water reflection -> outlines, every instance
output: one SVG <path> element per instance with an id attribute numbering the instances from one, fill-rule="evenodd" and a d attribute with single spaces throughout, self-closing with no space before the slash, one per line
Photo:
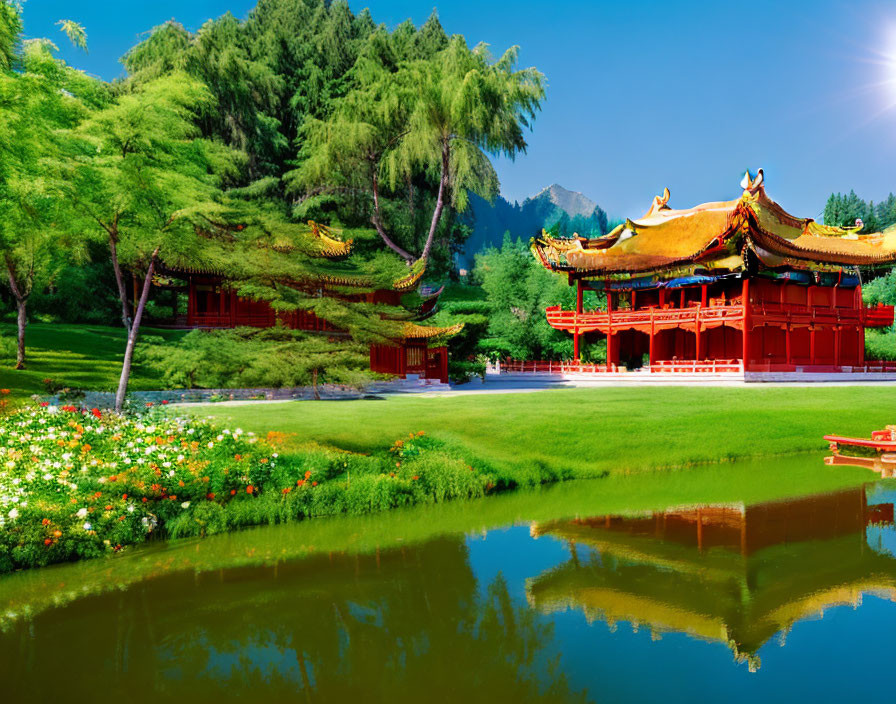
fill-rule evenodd
<path id="1" fill-rule="evenodd" d="M 870 692 L 892 688 L 890 643 L 896 624 L 896 528 L 893 523 L 893 481 L 821 495 L 773 502 L 736 502 L 674 508 L 648 513 L 530 522 L 533 510 L 506 512 L 486 530 L 478 517 L 453 520 L 447 536 L 435 532 L 433 511 L 251 531 L 200 541 L 163 545 L 110 560 L 20 574 L 0 580 L 0 674 L 4 702 L 91 701 L 99 697 L 131 702 L 445 702 L 695 701 L 769 701 L 786 699 L 792 678 L 800 681 L 798 699 L 819 702 L 849 700 L 857 680 Z M 350 553 L 345 546 L 379 522 L 401 525 L 388 539 L 402 547 L 376 549 L 377 537 Z M 413 519 L 426 524 L 415 543 L 410 538 Z M 319 548 L 340 529 L 344 535 Z M 569 494 L 589 488 L 572 485 Z"/>
<path id="2" fill-rule="evenodd" d="M 568 702 L 579 699 L 556 666 L 551 625 L 509 596 L 506 582 L 498 576 L 481 592 L 469 566 L 463 537 L 432 541 L 424 546 L 360 556 L 333 554 L 266 567 L 254 567 L 172 576 L 107 597 L 90 597 L 62 610 L 45 612 L 32 621 L 21 621 L 3 640 L 4 691 L 15 701 L 64 701 L 74 691 L 89 692 L 93 683 L 102 682 L 104 691 L 124 696 L 126 701 L 211 701 L 250 700 L 261 691 L 265 701 L 498 701 Z"/>
<path id="3" fill-rule="evenodd" d="M 532 524 L 532 537 L 551 536 L 567 542 L 570 560 L 527 581 L 527 597 L 530 605 L 545 614 L 567 609 L 581 610 L 589 621 L 602 620 L 612 627 L 621 620 L 649 629 L 654 638 L 666 632 L 681 632 L 704 640 L 722 642 L 754 671 L 759 665 L 758 649 L 777 633 L 784 637 L 795 622 L 813 616 L 822 617 L 826 608 L 841 605 L 859 606 L 864 592 L 896 600 L 896 560 L 892 559 L 894 503 L 878 499 L 870 505 L 866 486 L 824 495 L 745 506 L 741 504 L 683 507 L 637 516 L 606 516 Z M 869 526 L 878 548 L 869 550 Z"/>

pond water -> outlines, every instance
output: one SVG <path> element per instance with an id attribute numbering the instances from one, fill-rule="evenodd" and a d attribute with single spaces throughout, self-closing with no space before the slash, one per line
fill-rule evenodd
<path id="1" fill-rule="evenodd" d="M 893 519 L 896 482 L 864 482 L 874 474 L 830 474 L 815 457 L 788 462 L 816 467 L 831 485 L 825 493 L 769 498 L 737 486 L 744 477 L 765 478 L 749 466 L 705 470 L 717 478 L 733 477 L 731 494 L 713 488 L 711 499 L 618 510 L 607 482 L 568 484 L 548 491 L 357 519 L 335 519 L 153 546 L 114 558 L 12 575 L 0 580 L 0 668 L 4 702 L 60 701 L 189 702 L 466 702 L 843 701 L 886 694 L 896 682 L 891 663 L 896 619 L 896 530 Z M 672 498 L 692 498 L 690 489 Z"/>

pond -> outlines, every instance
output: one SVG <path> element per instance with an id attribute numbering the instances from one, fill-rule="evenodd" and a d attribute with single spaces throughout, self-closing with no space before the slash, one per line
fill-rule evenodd
<path id="1" fill-rule="evenodd" d="M 162 543 L 109 559 L 19 573 L 0 579 L 0 669 L 5 702 L 116 700 L 131 702 L 349 702 L 492 701 L 560 702 L 848 700 L 893 688 L 891 641 L 896 628 L 896 481 L 872 481 L 872 472 L 825 468 L 818 457 L 798 458 L 562 485 L 545 490 L 360 518 L 339 518 L 264 528 L 200 540 Z M 774 491 L 774 476 L 808 476 L 805 493 Z"/>

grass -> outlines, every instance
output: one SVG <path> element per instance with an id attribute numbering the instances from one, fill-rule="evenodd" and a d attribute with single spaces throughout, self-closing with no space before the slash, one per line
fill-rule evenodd
<path id="1" fill-rule="evenodd" d="M 465 449 L 469 463 L 484 462 L 510 474 L 530 471 L 532 467 L 548 467 L 568 477 L 583 478 L 799 452 L 821 451 L 827 446 L 822 437 L 829 433 L 868 435 L 870 431 L 896 421 L 896 395 L 890 386 L 826 387 L 756 387 L 741 388 L 657 387 L 557 390 L 522 394 L 484 394 L 443 398 L 421 397 L 392 397 L 385 401 L 293 402 L 239 406 L 199 406 L 192 412 L 215 415 L 219 420 L 261 433 L 276 431 L 287 433 L 295 445 L 312 442 L 364 453 L 383 451 L 397 437 L 421 430 L 456 447 Z"/>
<path id="2" fill-rule="evenodd" d="M 73 388 L 102 391 L 111 391 L 117 387 L 126 339 L 125 329 L 103 326 L 38 323 L 29 323 L 26 332 L 26 370 L 13 370 L 15 350 L 14 344 L 16 332 L 14 324 L 0 324 L 0 336 L 11 341 L 3 351 L 8 357 L 10 349 L 12 355 L 0 369 L 0 387 L 10 389 L 13 395 L 21 397 L 45 392 L 43 380 L 49 378 Z M 161 380 L 135 366 L 129 386 L 129 390 L 153 390 L 162 388 Z M 174 339 L 184 335 L 184 331 L 143 328 L 141 334 Z"/>

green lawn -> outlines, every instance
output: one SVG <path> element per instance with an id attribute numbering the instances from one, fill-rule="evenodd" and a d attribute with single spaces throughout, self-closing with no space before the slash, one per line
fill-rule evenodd
<path id="1" fill-rule="evenodd" d="M 49 378 L 74 388 L 104 391 L 114 390 L 118 383 L 126 336 L 123 328 L 100 326 L 40 323 L 30 323 L 26 331 L 27 369 L 18 371 L 14 369 L 14 346 L 11 359 L 6 359 L 0 369 L 0 387 L 10 389 L 14 395 L 23 396 L 44 392 L 43 380 Z M 161 388 L 161 381 L 135 368 L 129 389 L 134 390 L 151 390 Z M 141 334 L 161 336 L 170 339 L 182 336 L 185 332 L 145 328 Z M 15 340 L 15 325 L 0 323 L 0 334 L 8 340 Z"/>
<path id="2" fill-rule="evenodd" d="M 396 439 L 421 430 L 466 449 L 472 461 L 477 458 L 509 470 L 522 470 L 540 462 L 580 478 L 741 458 L 823 450 L 825 433 L 869 435 L 870 431 L 896 421 L 896 391 L 890 386 L 785 388 L 755 387 L 739 388 L 654 387 L 562 390 L 520 394 L 471 395 L 443 398 L 406 396 L 377 401 L 292 402 L 238 406 L 199 406 L 195 411 L 263 434 L 273 430 L 288 433 L 295 443 L 314 442 L 364 453 L 388 448 Z"/>

